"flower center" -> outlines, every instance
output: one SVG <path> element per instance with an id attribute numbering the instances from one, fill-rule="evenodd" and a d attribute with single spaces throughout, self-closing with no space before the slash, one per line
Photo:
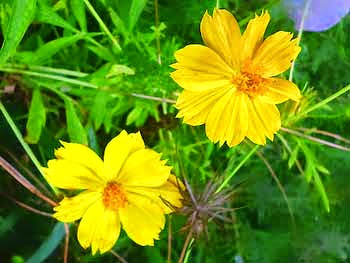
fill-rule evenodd
<path id="1" fill-rule="evenodd" d="M 266 81 L 258 74 L 256 74 L 248 72 L 241 72 L 241 73 L 233 77 L 232 82 L 236 87 L 239 91 L 246 93 L 249 97 L 255 97 L 255 96 L 264 94 L 267 89 L 266 88 Z"/>
<path id="2" fill-rule="evenodd" d="M 124 208 L 127 203 L 127 199 L 124 191 L 120 184 L 117 183 L 112 181 L 106 184 L 108 185 L 104 188 L 103 193 L 103 203 L 104 205 L 107 209 L 116 210 L 119 208 Z"/>

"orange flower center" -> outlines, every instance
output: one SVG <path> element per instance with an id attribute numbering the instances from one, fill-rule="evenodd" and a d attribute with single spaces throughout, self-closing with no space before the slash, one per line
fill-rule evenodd
<path id="1" fill-rule="evenodd" d="M 266 83 L 264 79 L 258 74 L 247 72 L 241 72 L 241 74 L 239 74 L 233 77 L 232 82 L 238 90 L 245 93 L 250 97 L 255 97 L 255 96 L 264 94 L 266 90 Z"/>
<path id="2" fill-rule="evenodd" d="M 120 184 L 119 184 L 115 182 L 109 182 L 105 188 L 104 187 L 103 196 L 103 203 L 104 205 L 107 209 L 116 210 L 119 208 L 124 208 L 127 203 L 127 199 L 124 191 Z"/>

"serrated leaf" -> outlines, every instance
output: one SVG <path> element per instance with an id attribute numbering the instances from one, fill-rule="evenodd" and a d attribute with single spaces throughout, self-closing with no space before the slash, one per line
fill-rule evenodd
<path id="1" fill-rule="evenodd" d="M 87 32 L 87 26 L 85 9 L 85 5 L 83 1 L 84 0 L 71 0 L 71 8 L 74 16 L 78 22 L 80 27 L 83 32 Z"/>
<path id="2" fill-rule="evenodd" d="M 0 50 L 0 64 L 3 64 L 11 56 L 14 54 L 18 45 L 22 39 L 27 29 L 31 23 L 33 19 L 35 13 L 36 5 L 37 0 L 14 0 L 13 2 L 12 15 L 10 16 L 10 20 L 7 25 L 7 28 L 4 35 L 4 41 L 2 46 Z"/>
<path id="3" fill-rule="evenodd" d="M 77 114 L 73 104 L 71 100 L 69 99 L 65 99 L 66 120 L 67 124 L 67 129 L 69 137 L 71 142 L 79 143 L 87 145 L 88 141 L 86 132 Z"/>
<path id="4" fill-rule="evenodd" d="M 106 76 L 107 78 L 111 78 L 122 74 L 129 75 L 134 75 L 135 73 L 135 71 L 129 67 L 125 65 L 118 64 L 114 64 L 110 69 L 107 75 Z"/>
<path id="5" fill-rule="evenodd" d="M 28 143 L 35 144 L 39 141 L 41 135 L 42 129 L 45 125 L 46 121 L 46 112 L 44 104 L 42 98 L 41 94 L 40 89 L 36 88 L 33 92 L 32 98 L 29 111 L 29 114 L 26 126 L 27 134 L 25 138 Z"/>
<path id="6" fill-rule="evenodd" d="M 58 246 L 63 238 L 65 234 L 64 225 L 63 223 L 58 222 L 54 227 L 51 233 L 47 238 L 41 245 L 37 251 L 28 259 L 26 263 L 40 263 L 45 261 L 54 251 Z"/>

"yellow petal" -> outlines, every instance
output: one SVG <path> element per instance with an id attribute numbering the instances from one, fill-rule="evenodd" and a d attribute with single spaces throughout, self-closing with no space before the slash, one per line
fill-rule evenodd
<path id="1" fill-rule="evenodd" d="M 279 112 L 276 106 L 262 102 L 261 102 L 259 98 L 255 98 L 248 101 L 248 128 L 247 137 L 253 142 L 257 144 L 264 145 L 266 144 L 266 136 L 272 141 L 275 133 L 279 130 L 281 125 L 280 116 Z"/>
<path id="2" fill-rule="evenodd" d="M 81 218 L 90 205 L 95 202 L 101 198 L 101 194 L 102 193 L 98 192 L 85 191 L 74 197 L 66 197 L 60 202 L 58 206 L 54 207 L 55 213 L 53 216 L 58 220 L 64 222 L 72 222 Z"/>
<path id="3" fill-rule="evenodd" d="M 128 193 L 128 202 L 129 202 L 127 206 L 119 209 L 119 214 L 120 218 L 123 228 L 129 237 L 136 243 L 143 246 L 149 245 L 152 246 L 154 245 L 154 240 L 159 239 L 159 235 L 160 231 L 164 228 L 165 220 L 164 212 L 157 202 L 139 195 Z"/>
<path id="4" fill-rule="evenodd" d="M 69 143 L 60 141 L 63 146 L 59 148 L 55 151 L 55 155 L 57 159 L 61 159 L 70 161 L 84 166 L 91 170 L 96 174 L 98 174 L 102 179 L 103 175 L 104 167 L 103 162 L 99 156 L 92 150 L 85 145 L 76 143 Z"/>
<path id="5" fill-rule="evenodd" d="M 236 92 L 235 90 L 231 89 L 213 106 L 209 114 L 206 124 L 206 133 L 209 139 L 213 141 L 214 143 L 219 142 L 222 144 L 226 141 L 229 146 L 233 146 L 239 144 L 244 138 L 246 134 L 248 125 L 247 120 L 247 109 L 245 103 L 245 97 L 247 97 L 244 93 L 240 92 Z"/>
<path id="6" fill-rule="evenodd" d="M 120 223 L 118 213 L 114 211 L 106 209 L 103 204 L 101 200 L 99 200 L 89 207 L 83 216 L 78 228 L 78 240 L 82 247 L 86 249 L 91 246 L 92 250 L 92 254 L 94 254 L 98 251 L 104 253 L 108 251 L 113 247 L 119 236 L 120 232 Z"/>
<path id="7" fill-rule="evenodd" d="M 241 92 L 237 94 L 230 104 L 230 108 L 227 109 L 227 114 L 231 114 L 228 121 L 226 131 L 227 143 L 230 148 L 237 145 L 243 141 L 247 133 L 248 126 L 248 122 L 247 101 L 249 99 L 247 95 Z"/>
<path id="8" fill-rule="evenodd" d="M 229 83 L 232 77 L 233 71 L 216 52 L 205 46 L 199 45 L 188 45 L 174 53 L 178 62 L 170 66 L 178 70 L 170 74 L 171 76 L 183 89 L 194 91 L 204 91 L 215 88 L 220 87 Z"/>
<path id="9" fill-rule="evenodd" d="M 296 101 L 300 100 L 301 96 L 299 88 L 294 83 L 287 80 L 282 79 L 278 78 L 271 78 L 268 82 L 267 91 L 262 97 L 261 95 L 261 100 L 267 103 L 272 104 L 276 104 L 281 103 L 289 99 Z"/>
<path id="10" fill-rule="evenodd" d="M 143 140 L 141 136 L 140 132 L 136 133 L 132 133 L 128 134 L 124 129 L 122 132 L 110 141 L 107 145 L 105 149 L 104 158 L 105 167 L 108 172 L 109 180 L 115 179 L 118 175 L 123 165 L 129 156 L 136 151 L 140 149 L 144 149 L 145 147 Z"/>
<path id="11" fill-rule="evenodd" d="M 228 91 L 232 89 L 231 84 L 230 86 L 226 86 L 218 88 L 219 89 L 210 90 L 202 92 L 195 92 L 184 90 L 180 95 L 176 103 L 176 108 L 178 108 L 179 112 L 176 117 L 180 118 L 184 116 L 184 123 L 195 126 L 200 125 L 205 123 L 208 115 L 214 104 Z"/>
<path id="12" fill-rule="evenodd" d="M 291 33 L 287 32 L 280 31 L 268 37 L 261 45 L 256 52 L 253 58 L 253 64 L 261 68 L 261 72 L 263 77 L 269 77 L 277 75 L 285 71 L 290 67 L 293 60 L 295 60 L 301 49 L 297 44 L 297 39 L 291 40 L 293 35 Z"/>
<path id="13" fill-rule="evenodd" d="M 182 201 L 183 197 L 181 194 L 180 189 L 184 192 L 184 187 L 181 181 L 176 179 L 175 175 L 171 175 L 166 183 L 158 187 L 125 187 L 128 192 L 143 196 L 154 201 L 158 203 L 165 213 L 169 213 L 174 212 L 174 209 L 182 207 Z"/>
<path id="14" fill-rule="evenodd" d="M 105 183 L 103 179 L 90 168 L 82 164 L 63 159 L 53 159 L 48 162 L 48 168 L 42 168 L 47 180 L 53 185 L 59 188 L 66 189 L 85 189 L 96 190 L 102 187 Z"/>
<path id="15" fill-rule="evenodd" d="M 262 42 L 263 41 L 263 37 L 270 19 L 270 16 L 268 12 L 263 12 L 261 16 L 256 16 L 255 18 L 250 20 L 246 29 L 242 37 L 242 44 L 241 61 L 244 61 L 248 59 L 251 59 Z"/>
<path id="16" fill-rule="evenodd" d="M 165 183 L 170 175 L 171 170 L 170 166 L 165 165 L 165 161 L 160 159 L 160 154 L 150 149 L 141 149 L 131 154 L 125 162 L 123 167 L 121 170 L 119 175 L 116 180 L 119 183 L 124 186 L 134 186 L 153 187 L 157 187 Z"/>
<path id="17" fill-rule="evenodd" d="M 220 55 L 223 60 L 234 69 L 239 70 L 240 63 L 241 41 L 241 35 L 239 26 L 236 20 L 232 14 L 226 10 L 222 9 L 215 9 L 212 18 L 206 11 L 202 19 L 200 27 L 202 37 L 205 44 L 210 48 Z"/>

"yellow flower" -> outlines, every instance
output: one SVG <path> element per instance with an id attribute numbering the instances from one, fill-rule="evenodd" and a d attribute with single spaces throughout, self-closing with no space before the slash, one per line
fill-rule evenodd
<path id="1" fill-rule="evenodd" d="M 250 21 L 242 36 L 238 24 L 232 14 L 225 10 L 215 9 L 212 17 L 206 12 L 203 17 L 200 26 L 201 34 L 205 45 L 191 44 L 177 51 L 175 55 L 177 62 L 171 66 L 177 71 L 172 72 L 171 76 L 184 90 L 180 95 L 175 106 L 179 109 L 178 118 L 183 117 L 185 123 L 195 126 L 205 124 L 206 133 L 210 140 L 222 144 L 226 142 L 230 147 L 238 144 L 246 137 L 256 144 L 266 145 L 266 137 L 272 141 L 275 134 L 281 127 L 280 114 L 275 104 L 281 103 L 289 99 L 297 101 L 301 96 L 298 87 L 292 82 L 279 78 L 273 77 L 287 70 L 300 51 L 300 47 L 297 44 L 297 39 L 292 39 L 292 33 L 280 31 L 263 40 L 264 34 L 270 18 L 269 14 L 265 12 Z"/>
<path id="2" fill-rule="evenodd" d="M 121 225 L 129 237 L 139 245 L 154 245 L 154 239 L 159 239 L 159 234 L 165 223 L 165 214 L 172 212 L 171 205 L 175 207 L 181 207 L 181 196 L 175 176 L 171 174 L 171 167 L 166 165 L 166 161 L 160 159 L 160 155 L 153 150 L 146 149 L 140 133 L 133 133 L 129 134 L 124 131 L 110 141 L 106 147 L 103 162 L 97 154 L 86 146 L 79 144 L 62 142 L 63 146 L 55 151 L 56 159 L 48 161 L 48 168 L 43 168 L 49 182 L 58 188 L 67 189 L 84 189 L 74 197 L 65 197 L 55 209 L 54 217 L 58 220 L 64 222 L 72 222 L 81 218 L 77 235 L 81 246 L 86 249 L 90 246 L 94 255 L 98 250 L 103 253 L 111 249 L 119 237 Z"/>

